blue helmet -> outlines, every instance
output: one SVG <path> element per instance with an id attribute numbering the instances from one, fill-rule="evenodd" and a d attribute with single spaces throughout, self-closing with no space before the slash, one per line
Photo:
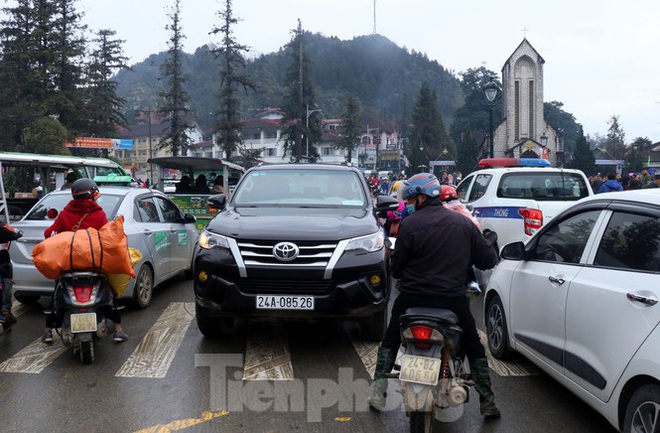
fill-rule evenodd
<path id="1" fill-rule="evenodd" d="M 402 199 L 405 200 L 411 197 L 414 197 L 420 194 L 423 194 L 429 197 L 440 197 L 441 191 L 441 186 L 436 176 L 429 173 L 419 173 L 404 181 L 402 186 L 403 190 Z"/>

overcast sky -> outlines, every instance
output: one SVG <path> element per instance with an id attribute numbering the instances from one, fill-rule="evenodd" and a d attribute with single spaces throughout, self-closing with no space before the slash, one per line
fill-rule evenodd
<path id="1" fill-rule="evenodd" d="M 376 0 L 376 31 L 399 46 L 425 53 L 455 74 L 483 65 L 501 75 L 502 66 L 525 36 L 544 59 L 544 100 L 564 102 L 564 110 L 573 114 L 589 135 L 607 133 L 609 117 L 617 114 L 628 143 L 638 137 L 646 137 L 655 142 L 660 141 L 660 16 L 660 0 L 569 0 L 541 1 L 505 0 L 500 2 L 475 0 L 469 2 L 432 0 Z M 233 0 L 234 16 L 243 20 L 234 28 L 237 41 L 250 47 L 252 55 L 276 51 L 288 42 L 299 17 L 305 30 L 344 40 L 374 32 L 374 0 Z M 83 22 L 94 30 L 108 28 L 117 31 L 117 38 L 125 40 L 124 51 L 133 65 L 151 55 L 167 49 L 168 33 L 163 29 L 169 21 L 166 15 L 174 0 L 79 0 L 78 9 L 84 13 Z M 181 0 L 182 27 L 187 53 L 209 42 L 220 42 L 208 33 L 218 22 L 217 12 L 223 8 L 223 0 Z"/>

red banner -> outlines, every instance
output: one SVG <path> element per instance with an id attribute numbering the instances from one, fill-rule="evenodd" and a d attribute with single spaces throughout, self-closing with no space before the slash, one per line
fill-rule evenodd
<path id="1" fill-rule="evenodd" d="M 76 137 L 73 144 L 69 142 L 65 143 L 66 147 L 86 148 L 105 149 L 113 149 L 113 140 L 110 138 L 83 137 Z"/>

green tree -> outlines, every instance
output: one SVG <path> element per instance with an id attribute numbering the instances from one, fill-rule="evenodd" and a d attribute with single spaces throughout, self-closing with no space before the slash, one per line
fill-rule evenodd
<path id="1" fill-rule="evenodd" d="M 457 147 L 458 147 L 457 168 L 464 176 L 473 171 L 477 168 L 477 164 L 482 151 L 481 147 L 469 130 L 460 136 L 460 140 Z"/>
<path id="2" fill-rule="evenodd" d="M 564 144 L 564 150 L 566 154 L 571 154 L 573 151 L 578 138 L 582 135 L 582 127 L 576 121 L 573 115 L 563 110 L 563 103 L 556 101 L 553 101 L 544 103 L 544 119 L 557 133 Z"/>
<path id="3" fill-rule="evenodd" d="M 126 126 L 127 122 L 122 113 L 122 108 L 125 100 L 117 95 L 117 82 L 112 79 L 116 71 L 126 68 L 126 58 L 123 54 L 123 40 L 113 39 L 117 32 L 107 29 L 103 29 L 96 32 L 96 37 L 93 41 L 94 47 L 91 53 L 91 58 L 87 68 L 87 98 L 86 111 L 89 121 L 86 133 L 98 137 L 112 137 L 118 125 Z"/>
<path id="4" fill-rule="evenodd" d="M 86 51 L 86 41 L 84 35 L 87 27 L 81 24 L 82 14 L 77 11 L 75 7 L 76 0 L 54 0 L 53 32 L 54 36 L 51 50 L 54 54 L 54 61 L 53 84 L 55 90 L 52 95 L 50 104 L 52 108 L 53 114 L 57 114 L 61 123 L 75 136 L 77 132 L 85 129 L 88 121 L 82 109 L 84 102 L 83 82 L 84 76 L 84 63 Z"/>
<path id="5" fill-rule="evenodd" d="M 71 153 L 65 145 L 68 133 L 66 129 L 58 120 L 51 117 L 42 117 L 31 123 L 23 132 L 23 140 L 24 144 L 21 150 L 28 153 L 35 153 L 61 155 L 66 155 Z"/>
<path id="6" fill-rule="evenodd" d="M 192 111 L 189 105 L 189 97 L 184 87 L 188 78 L 184 71 L 183 58 L 183 41 L 185 37 L 182 32 L 180 18 L 180 0 L 175 0 L 173 6 L 168 13 L 169 23 L 165 28 L 171 32 L 168 42 L 167 57 L 161 68 L 166 89 L 160 95 L 157 111 L 166 117 L 170 123 L 160 139 L 159 149 L 170 149 L 173 156 L 185 153 L 191 144 L 189 133 L 194 126 L 190 116 Z"/>
<path id="7" fill-rule="evenodd" d="M 314 91 L 311 75 L 311 62 L 305 48 L 305 38 L 306 34 L 303 30 L 300 20 L 298 20 L 298 27 L 292 31 L 292 38 L 285 48 L 291 55 L 292 61 L 286 73 L 284 82 L 285 92 L 283 107 L 284 116 L 281 120 L 282 130 L 282 137 L 286 154 L 290 156 L 291 161 L 299 162 L 306 151 L 303 147 L 303 140 L 309 143 L 310 147 L 307 157 L 310 162 L 316 161 L 319 156 L 314 144 L 321 142 L 322 132 L 322 123 L 317 111 L 309 115 L 309 128 L 306 127 L 307 121 L 307 107 L 316 107 Z"/>
<path id="8" fill-rule="evenodd" d="M 608 132 L 604 143 L 605 149 L 611 158 L 617 160 L 623 159 L 626 151 L 625 142 L 625 134 L 619 122 L 619 116 L 612 115 L 608 122 Z"/>
<path id="9" fill-rule="evenodd" d="M 212 51 L 218 56 L 222 58 L 223 64 L 221 72 L 219 99 L 219 108 L 217 112 L 217 123 L 215 128 L 216 136 L 216 144 L 225 152 L 227 159 L 242 143 L 241 131 L 242 127 L 240 107 L 240 101 L 238 93 L 240 86 L 247 93 L 249 89 L 254 90 L 256 87 L 245 72 L 246 62 L 242 54 L 248 51 L 248 47 L 237 42 L 233 33 L 233 29 L 240 20 L 233 15 L 232 0 L 225 0 L 225 9 L 217 13 L 221 20 L 221 26 L 213 28 L 211 34 L 221 34 L 222 42 L 218 48 Z"/>
<path id="10" fill-rule="evenodd" d="M 438 110 L 437 97 L 436 93 L 429 87 L 427 83 L 423 83 L 420 88 L 418 97 L 415 104 L 409 136 L 409 147 L 406 154 L 412 165 L 413 172 L 418 173 L 426 170 L 426 167 L 431 159 L 437 159 L 444 149 L 448 150 L 450 154 L 455 154 L 453 147 L 450 147 L 448 137 Z"/>
<path id="11" fill-rule="evenodd" d="M 572 154 L 571 163 L 571 167 L 582 170 L 587 176 L 595 174 L 596 172 L 595 160 L 594 155 L 589 146 L 586 138 L 583 134 L 582 129 L 579 130 L 580 133 L 576 141 Z"/>
<path id="12" fill-rule="evenodd" d="M 336 146 L 337 149 L 343 149 L 347 152 L 346 157 L 346 162 L 351 163 L 353 152 L 356 150 L 360 143 L 361 131 L 361 126 L 359 114 L 360 106 L 358 99 L 352 96 L 350 96 L 346 101 L 345 109 L 341 116 L 341 123 L 339 129 L 340 138 Z"/>
<path id="13" fill-rule="evenodd" d="M 642 168 L 646 163 L 650 157 L 650 151 L 653 145 L 652 141 L 646 137 L 645 138 L 637 137 L 630 145 L 630 151 L 629 170 L 636 173 L 640 172 Z"/>
<path id="14" fill-rule="evenodd" d="M 496 73 L 482 66 L 478 68 L 471 68 L 461 74 L 461 87 L 464 98 L 464 104 L 456 110 L 450 130 L 450 136 L 458 145 L 458 162 L 459 170 L 465 175 L 473 170 L 482 154 L 482 143 L 478 143 L 476 137 L 485 137 L 490 131 L 490 108 L 487 104 L 484 93 L 484 86 L 490 81 L 491 77 L 496 77 Z M 495 130 L 502 117 L 502 105 L 497 103 L 493 106 L 493 124 Z M 499 81 L 495 78 L 495 82 L 501 88 Z"/>

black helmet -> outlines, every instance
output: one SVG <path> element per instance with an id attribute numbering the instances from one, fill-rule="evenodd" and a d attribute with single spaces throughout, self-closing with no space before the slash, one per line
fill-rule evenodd
<path id="1" fill-rule="evenodd" d="M 100 194 L 99 189 L 95 182 L 90 179 L 86 178 L 82 178 L 75 181 L 72 185 L 71 189 L 71 193 L 74 199 L 89 199 L 96 200 Z"/>

